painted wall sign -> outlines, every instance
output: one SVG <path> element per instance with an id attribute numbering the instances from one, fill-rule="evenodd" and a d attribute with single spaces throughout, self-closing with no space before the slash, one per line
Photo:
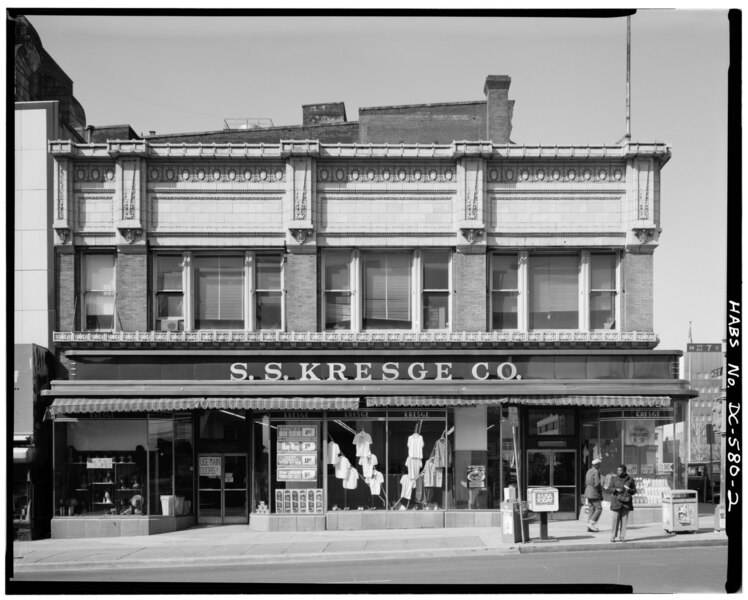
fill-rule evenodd
<path id="1" fill-rule="evenodd" d="M 454 362 L 427 362 L 354 362 L 350 363 L 338 362 L 296 362 L 292 363 L 270 362 L 264 364 L 259 371 L 256 363 L 240 362 L 232 363 L 229 367 L 229 380 L 234 381 L 363 381 L 423 380 L 452 381 L 455 367 Z M 459 379 L 476 380 L 504 380 L 521 379 L 515 364 L 511 362 L 476 362 L 460 364 Z"/>

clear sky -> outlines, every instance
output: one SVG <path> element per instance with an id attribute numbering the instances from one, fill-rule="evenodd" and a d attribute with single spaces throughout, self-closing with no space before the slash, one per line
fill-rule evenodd
<path id="1" fill-rule="evenodd" d="M 47 51 L 74 81 L 74 94 L 83 106 L 90 125 L 130 124 L 140 134 L 222 130 L 224 118 L 270 118 L 277 125 L 301 124 L 303 104 L 344 101 L 349 121 L 358 120 L 358 107 L 478 100 L 484 99 L 483 86 L 488 73 L 511 76 L 509 95 L 515 101 L 512 141 L 519 144 L 615 144 L 625 135 L 626 49 L 626 17 L 616 19 L 472 17 L 352 16 L 221 17 L 29 16 Z M 727 97 L 728 37 L 727 10 L 642 10 L 632 17 L 631 78 L 631 132 L 633 142 L 668 142 L 673 156 L 662 172 L 661 244 L 655 253 L 655 331 L 662 339 L 658 349 L 685 349 L 691 320 L 694 342 L 719 342 L 725 337 Z"/>

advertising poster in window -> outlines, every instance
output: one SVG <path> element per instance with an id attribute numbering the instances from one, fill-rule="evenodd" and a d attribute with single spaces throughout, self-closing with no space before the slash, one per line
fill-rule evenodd
<path id="1" fill-rule="evenodd" d="M 486 487 L 486 465 L 469 465 L 467 468 L 467 484 L 468 488 L 481 489 Z"/>
<path id="2" fill-rule="evenodd" d="M 278 481 L 299 481 L 316 483 L 317 477 L 317 425 L 279 425 L 277 434 L 276 471 Z"/>
<path id="3" fill-rule="evenodd" d="M 626 445 L 641 447 L 654 444 L 655 421 L 652 419 L 642 419 L 638 420 L 631 420 L 626 423 Z"/>

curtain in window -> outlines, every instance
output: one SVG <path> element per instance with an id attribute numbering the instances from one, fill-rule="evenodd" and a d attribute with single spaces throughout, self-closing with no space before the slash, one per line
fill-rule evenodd
<path id="1" fill-rule="evenodd" d="M 363 278 L 364 284 L 364 327 L 381 328 L 411 328 L 411 257 L 409 253 L 393 253 L 366 253 L 362 255 Z"/>
<path id="2" fill-rule="evenodd" d="M 194 258 L 197 297 L 196 326 L 216 326 L 223 325 L 233 327 L 243 327 L 243 265 L 244 261 L 243 257 L 218 256 L 216 257 L 198 257 Z"/>
<path id="3" fill-rule="evenodd" d="M 569 328 L 573 329 L 578 327 L 579 286 L 579 260 L 577 256 L 530 256 L 528 267 L 529 281 L 530 329 L 556 329 Z"/>

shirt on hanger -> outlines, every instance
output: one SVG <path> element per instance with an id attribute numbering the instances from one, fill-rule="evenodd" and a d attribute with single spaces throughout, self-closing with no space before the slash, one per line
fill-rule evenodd
<path id="1" fill-rule="evenodd" d="M 413 433 L 408 439 L 408 456 L 412 458 L 423 458 L 423 450 L 424 442 L 422 436 L 417 433 Z"/>
<path id="2" fill-rule="evenodd" d="M 356 445 L 356 456 L 358 457 L 367 456 L 371 454 L 370 445 L 372 442 L 372 438 L 366 431 L 362 430 L 355 435 L 352 442 Z"/>
<path id="3" fill-rule="evenodd" d="M 341 479 L 345 479 L 351 466 L 349 460 L 344 456 L 340 456 L 339 462 L 337 464 L 335 470 L 335 474 L 336 478 Z"/>
<path id="4" fill-rule="evenodd" d="M 400 480 L 401 490 L 401 498 L 405 499 L 410 500 L 415 482 L 407 475 L 403 475 Z"/>
<path id="5" fill-rule="evenodd" d="M 340 458 L 340 449 L 337 443 L 331 440 L 328 444 L 328 465 L 336 465 Z"/>
<path id="6" fill-rule="evenodd" d="M 363 476 L 367 478 L 371 477 L 373 469 L 378 464 L 378 460 L 375 454 L 369 454 L 371 455 L 361 457 L 358 462 L 362 466 Z"/>
<path id="7" fill-rule="evenodd" d="M 381 485 L 384 481 L 384 477 L 382 473 L 375 469 L 374 468 L 370 477 L 367 482 L 370 488 L 372 495 L 377 496 L 381 493 Z"/>
<path id="8" fill-rule="evenodd" d="M 405 465 L 408 470 L 408 475 L 411 479 L 415 479 L 418 477 L 423 461 L 417 458 L 409 457 L 406 461 Z"/>
<path id="9" fill-rule="evenodd" d="M 440 487 L 442 486 L 437 484 L 437 470 L 434 459 L 429 459 L 426 463 L 424 467 L 424 474 L 423 476 L 424 486 L 429 487 Z"/>
<path id="10" fill-rule="evenodd" d="M 441 438 L 435 443 L 433 452 L 435 460 L 435 466 L 443 468 L 447 466 L 447 446 L 445 438 Z"/>
<path id="11" fill-rule="evenodd" d="M 354 468 L 350 468 L 343 482 L 343 487 L 346 489 L 356 489 L 358 483 L 359 475 L 358 471 Z"/>

